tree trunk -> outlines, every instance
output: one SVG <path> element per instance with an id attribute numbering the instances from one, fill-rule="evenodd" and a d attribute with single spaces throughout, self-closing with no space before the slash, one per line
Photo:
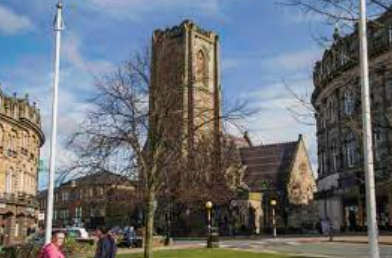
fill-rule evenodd
<path id="1" fill-rule="evenodd" d="M 148 191 L 146 201 L 146 218 L 145 225 L 144 246 L 144 258 L 153 258 L 153 241 L 154 221 L 155 209 L 154 205 L 155 201 L 155 190 L 153 189 L 148 189 Z"/>

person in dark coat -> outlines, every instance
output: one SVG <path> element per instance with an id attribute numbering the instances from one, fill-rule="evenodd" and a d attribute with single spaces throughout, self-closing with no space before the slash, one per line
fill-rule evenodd
<path id="1" fill-rule="evenodd" d="M 94 258 L 114 258 L 116 257 L 117 249 L 115 241 L 113 237 L 107 229 L 106 227 L 102 226 L 101 226 L 96 229 L 95 234 L 96 235 L 98 239 L 97 246 Z"/>

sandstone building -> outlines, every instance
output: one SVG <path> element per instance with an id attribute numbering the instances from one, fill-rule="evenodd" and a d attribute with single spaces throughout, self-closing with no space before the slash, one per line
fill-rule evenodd
<path id="1" fill-rule="evenodd" d="M 4 94 L 0 88 L 0 236 L 2 243 L 8 244 L 10 242 L 22 240 L 26 236 L 27 228 L 34 226 L 37 220 L 38 205 L 35 199 L 37 191 L 38 171 L 40 152 L 40 148 L 43 144 L 45 139 L 41 126 L 41 120 L 39 110 L 33 105 L 29 103 L 28 97 L 24 98 L 11 97 Z"/>
<path id="2" fill-rule="evenodd" d="M 321 61 L 317 62 L 314 69 L 314 89 L 311 100 L 316 111 L 319 170 L 318 171 L 318 184 L 319 192 L 317 196 L 321 219 L 328 219 L 332 221 L 335 230 L 355 230 L 362 229 L 366 226 L 365 203 L 365 193 L 363 163 L 363 153 L 361 132 L 362 128 L 361 115 L 361 90 L 359 68 L 359 49 L 358 30 L 356 26 L 354 31 L 350 34 L 343 36 L 336 30 L 333 37 L 333 43 L 331 47 L 325 50 Z M 371 101 L 376 182 L 378 222 L 381 229 L 391 228 L 392 224 L 392 184 L 391 180 L 392 128 L 392 58 L 392 12 L 387 12 L 375 20 L 369 22 L 369 54 Z"/>

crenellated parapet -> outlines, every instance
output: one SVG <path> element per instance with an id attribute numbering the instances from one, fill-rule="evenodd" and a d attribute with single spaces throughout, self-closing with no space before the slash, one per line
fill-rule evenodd
<path id="1" fill-rule="evenodd" d="M 164 39 L 165 38 L 174 38 L 182 36 L 187 31 L 193 30 L 193 31 L 202 36 L 209 39 L 213 40 L 217 38 L 217 34 L 212 31 L 206 30 L 196 25 L 193 21 L 189 20 L 185 20 L 179 25 L 164 29 L 165 30 L 159 29 L 155 30 L 153 36 L 154 41 L 159 41 Z"/>

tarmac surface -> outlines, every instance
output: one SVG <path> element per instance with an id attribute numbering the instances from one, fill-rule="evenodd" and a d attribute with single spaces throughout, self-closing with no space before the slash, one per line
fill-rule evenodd
<path id="1" fill-rule="evenodd" d="M 330 242 L 328 237 L 279 237 L 275 239 L 263 237 L 264 238 L 248 238 L 226 239 L 220 241 L 220 247 L 222 248 L 243 250 L 256 252 L 287 253 L 285 254 L 299 255 L 314 258 L 318 257 L 331 258 L 365 258 L 369 257 L 368 252 L 367 236 L 339 236 L 334 238 L 334 241 Z M 205 248 L 206 240 L 176 240 L 174 244 L 168 247 L 164 247 L 156 248 L 161 250 L 174 249 Z M 380 236 L 380 250 L 382 258 L 392 258 L 392 236 Z M 143 251 L 140 249 L 132 249 L 126 250 L 122 249 L 119 253 L 131 253 Z"/>

